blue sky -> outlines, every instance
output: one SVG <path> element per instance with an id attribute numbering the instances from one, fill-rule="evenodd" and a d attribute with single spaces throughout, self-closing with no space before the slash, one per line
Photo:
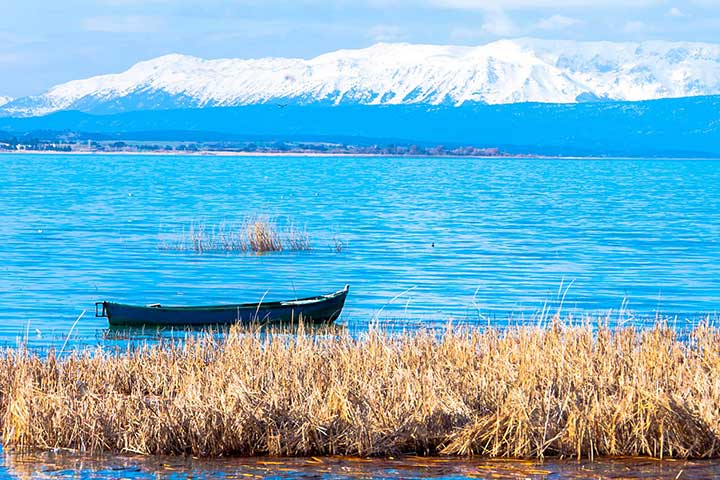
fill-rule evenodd
<path id="1" fill-rule="evenodd" d="M 190 54 L 208 58 L 231 57 L 289 56 L 310 57 L 335 49 L 364 47 L 380 41 L 396 41 L 475 45 L 501 38 L 527 36 L 558 39 L 631 41 L 653 39 L 720 42 L 720 0 L 416 0 L 343 0 L 332 2 L 317 0 L 62 0 L 9 0 L 0 10 L 0 95 L 20 96 L 40 93 L 55 84 L 78 78 L 124 70 L 138 61 L 173 52 Z"/>

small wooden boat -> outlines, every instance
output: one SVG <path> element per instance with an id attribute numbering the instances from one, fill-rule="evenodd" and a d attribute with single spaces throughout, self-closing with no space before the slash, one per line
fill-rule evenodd
<path id="1" fill-rule="evenodd" d="M 139 306 L 108 302 L 96 302 L 95 317 L 106 317 L 110 325 L 131 327 L 148 325 L 153 326 L 175 327 L 241 324 L 289 324 L 303 322 L 307 324 L 328 324 L 333 322 L 340 314 L 349 290 L 349 284 L 341 290 L 327 295 L 284 301 L 207 306 L 165 307 L 158 304 Z"/>

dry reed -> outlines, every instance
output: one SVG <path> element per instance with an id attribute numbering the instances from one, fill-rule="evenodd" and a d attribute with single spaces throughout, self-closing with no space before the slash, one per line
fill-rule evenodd
<path id="1" fill-rule="evenodd" d="M 284 231 L 280 231 L 274 221 L 262 218 L 247 218 L 238 226 L 231 226 L 227 224 L 213 226 L 192 223 L 187 230 L 183 230 L 171 239 L 162 242 L 159 247 L 162 250 L 189 251 L 201 254 L 215 252 L 257 252 L 304 251 L 311 250 L 311 245 L 308 233 L 291 224 Z"/>
<path id="2" fill-rule="evenodd" d="M 4 447 L 28 449 L 69 448 L 92 452 L 134 452 L 143 454 L 242 455 L 312 455 L 329 454 L 384 455 L 406 453 L 512 457 L 638 455 L 658 457 L 719 457 L 720 448 L 720 330 L 702 325 L 681 341 L 674 330 L 662 325 L 650 330 L 555 326 L 546 329 L 523 327 L 502 331 L 421 332 L 392 336 L 374 330 L 361 338 L 340 334 L 310 335 L 301 330 L 294 335 L 252 332 L 233 329 L 224 337 L 193 337 L 180 344 L 146 346 L 119 354 L 99 351 L 40 357 L 22 350 L 4 350 L 0 355 L 0 415 Z"/>
<path id="3" fill-rule="evenodd" d="M 332 238 L 332 244 L 333 242 L 332 249 L 333 249 L 335 253 L 339 253 L 343 252 L 346 247 L 345 241 L 344 243 L 342 239 L 341 239 L 335 235 Z"/>

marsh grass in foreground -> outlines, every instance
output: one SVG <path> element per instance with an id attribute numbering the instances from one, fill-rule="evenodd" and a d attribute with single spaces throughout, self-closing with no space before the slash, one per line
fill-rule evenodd
<path id="1" fill-rule="evenodd" d="M 15 450 L 65 448 L 94 452 L 134 452 L 143 454 L 242 455 L 385 455 L 403 453 L 463 455 L 476 454 L 493 457 L 592 457 L 604 455 L 644 455 L 658 457 L 719 457 L 720 448 L 720 329 L 699 326 L 684 340 L 663 324 L 649 330 L 566 327 L 558 323 L 547 329 L 523 327 L 508 330 L 425 332 L 391 335 L 374 330 L 359 338 L 335 331 L 322 334 L 247 331 L 232 328 L 225 337 L 205 336 L 171 344 L 146 346 L 117 355 L 98 350 L 62 357 L 52 354 L 41 357 L 22 350 L 4 350 L 0 355 L 0 409 L 4 446 Z"/>

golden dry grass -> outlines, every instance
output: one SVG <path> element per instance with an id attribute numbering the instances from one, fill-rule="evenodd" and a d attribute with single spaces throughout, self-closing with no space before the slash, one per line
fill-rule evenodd
<path id="1" fill-rule="evenodd" d="M 720 330 L 699 326 L 687 340 L 680 341 L 673 330 L 662 326 L 646 330 L 556 326 L 546 329 L 521 327 L 505 331 L 449 331 L 440 337 L 428 332 L 390 336 L 374 330 L 359 340 L 347 334 L 308 335 L 301 330 L 295 335 L 265 334 L 234 329 L 223 339 L 203 337 L 172 345 L 147 346 L 117 355 L 100 351 L 77 353 L 62 359 L 52 354 L 40 357 L 21 350 L 4 350 L 0 356 L 0 414 L 4 446 L 20 450 L 66 448 L 88 451 L 135 452 L 144 454 L 241 455 L 317 455 L 328 454 L 383 455 L 406 453 L 512 457 L 638 455 L 661 457 L 720 457 Z"/>
<path id="2" fill-rule="evenodd" d="M 254 220 L 246 224 L 245 229 L 246 229 L 247 247 L 246 249 L 255 252 L 263 252 L 282 251 L 284 246 L 274 225 L 266 221 L 260 220 Z"/>

